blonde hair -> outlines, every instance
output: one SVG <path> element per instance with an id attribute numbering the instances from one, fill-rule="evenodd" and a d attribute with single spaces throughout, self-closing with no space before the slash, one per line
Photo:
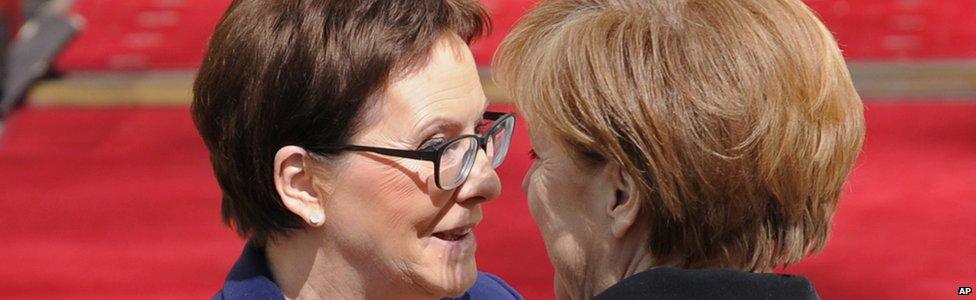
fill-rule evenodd
<path id="1" fill-rule="evenodd" d="M 571 0 L 542 2 L 522 19 L 500 47 L 495 62 L 496 79 L 511 95 L 530 124 L 545 131 L 581 162 L 618 164 L 638 185 L 643 199 L 642 216 L 649 221 L 651 232 L 649 249 L 659 263 L 689 268 L 725 267 L 764 272 L 778 265 L 794 263 L 824 247 L 842 188 L 862 145 L 864 128 L 862 106 L 835 40 L 810 9 L 798 0 Z"/>

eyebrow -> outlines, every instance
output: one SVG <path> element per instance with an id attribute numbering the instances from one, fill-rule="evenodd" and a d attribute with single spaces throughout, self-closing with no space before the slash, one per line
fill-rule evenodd
<path id="1" fill-rule="evenodd" d="M 437 132 L 446 131 L 450 131 L 459 132 L 463 131 L 462 125 L 460 125 L 452 119 L 438 116 L 426 121 L 418 122 L 412 131 L 422 127 L 418 138 L 422 139 Z M 476 120 L 472 123 L 473 127 L 477 129 L 483 119 L 483 117 L 490 103 L 487 98 L 483 98 L 484 105 Z"/>
<path id="2" fill-rule="evenodd" d="M 462 131 L 461 125 L 453 120 L 447 118 L 437 117 L 423 125 L 420 138 L 424 138 L 436 132 L 445 131 Z"/>
<path id="3" fill-rule="evenodd" d="M 428 121 L 419 124 L 414 128 L 423 128 L 419 135 L 419 138 L 424 138 L 437 132 L 448 131 L 459 132 L 463 131 L 463 123 L 460 123 L 453 119 L 442 117 L 436 117 Z M 478 118 L 470 124 L 476 129 L 481 123 L 483 119 L 483 116 L 486 110 L 484 110 L 478 114 Z"/>

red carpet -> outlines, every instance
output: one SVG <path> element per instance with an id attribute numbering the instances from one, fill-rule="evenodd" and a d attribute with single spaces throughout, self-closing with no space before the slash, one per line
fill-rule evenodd
<path id="1" fill-rule="evenodd" d="M 58 61 L 56 67 L 62 70 L 138 70 L 197 67 L 202 59 L 210 34 L 231 0 L 192 1 L 188 0 L 90 0 L 77 2 L 74 10 L 89 21 L 86 28 Z M 905 0 L 897 1 L 805 0 L 818 14 L 837 37 L 847 58 L 874 60 L 907 59 L 964 59 L 976 56 L 976 18 L 972 18 L 976 2 L 971 0 L 941 0 L 937 1 Z M 493 17 L 493 33 L 471 47 L 480 66 L 489 64 L 495 49 L 528 7 L 533 6 L 536 0 L 481 0 Z"/>
<path id="2" fill-rule="evenodd" d="M 218 205 L 219 193 L 203 146 L 193 128 L 186 109 L 64 109 L 28 108 L 13 116 L 0 143 L 0 233 L 5 245 L 0 248 L 0 293 L 6 298 L 151 298 L 180 299 L 208 297 L 217 290 L 243 243 L 219 223 Z M 835 222 L 833 237 L 824 253 L 784 271 L 809 276 L 825 299 L 953 299 L 959 286 L 976 286 L 976 116 L 976 103 L 870 103 L 867 110 L 868 140 Z M 486 205 L 486 218 L 479 230 L 479 267 L 503 276 L 529 299 L 551 299 L 551 268 L 518 186 L 527 165 L 527 136 L 520 130 L 511 157 L 499 171 L 505 186 L 502 198 Z"/>

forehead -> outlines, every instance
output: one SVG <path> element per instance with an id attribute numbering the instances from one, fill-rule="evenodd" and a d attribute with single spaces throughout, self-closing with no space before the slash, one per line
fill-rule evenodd
<path id="1" fill-rule="evenodd" d="M 473 58 L 467 46 L 457 37 L 444 38 L 435 45 L 425 66 L 392 82 L 387 91 L 386 112 L 385 116 L 392 116 L 396 115 L 415 119 L 438 118 L 467 123 L 473 118 L 480 119 L 480 114 L 487 104 Z"/>

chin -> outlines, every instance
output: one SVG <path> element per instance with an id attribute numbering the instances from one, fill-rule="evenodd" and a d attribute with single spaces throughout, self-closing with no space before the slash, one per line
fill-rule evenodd
<path id="1" fill-rule="evenodd" d="M 469 290 L 475 283 L 477 276 L 477 268 L 473 256 L 472 258 L 449 264 L 443 264 L 439 266 L 440 270 L 438 278 L 434 278 L 430 281 L 427 289 L 430 293 L 439 297 L 459 297 Z"/>

